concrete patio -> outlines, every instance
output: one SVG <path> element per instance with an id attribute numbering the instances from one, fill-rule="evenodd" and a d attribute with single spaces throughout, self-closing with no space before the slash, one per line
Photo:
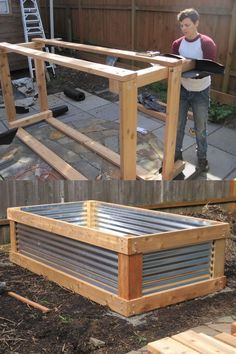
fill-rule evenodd
<path id="1" fill-rule="evenodd" d="M 50 108 L 66 104 L 69 108 L 68 112 L 56 118 L 119 154 L 119 103 L 109 101 L 96 95 L 85 92 L 86 100 L 78 102 L 66 97 L 63 92 L 48 96 Z M 119 169 L 90 150 L 86 148 L 44 122 L 26 127 L 27 131 L 89 179 L 119 179 Z M 0 175 L 5 179 L 29 179 L 38 178 L 42 180 L 63 178 L 17 138 L 9 145 L 0 145 Z M 217 124 L 209 123 L 208 156 L 210 167 L 209 173 L 200 175 L 197 179 L 219 180 L 236 179 L 236 131 Z M 137 164 L 146 170 L 149 179 L 155 179 L 161 165 L 165 123 L 138 111 L 138 124 Z M 195 144 L 195 139 L 189 132 L 189 128 L 193 126 L 193 122 L 189 120 L 186 129 L 183 154 L 186 164 L 184 174 L 186 180 L 195 170 L 196 159 Z M 7 130 L 7 122 L 4 108 L 0 108 L 0 133 Z M 37 101 L 30 109 L 29 115 L 39 112 L 39 107 Z M 18 113 L 17 118 L 22 118 L 24 115 Z"/>

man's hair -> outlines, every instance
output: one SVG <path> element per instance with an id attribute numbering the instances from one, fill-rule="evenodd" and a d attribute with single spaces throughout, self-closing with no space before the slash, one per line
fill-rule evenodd
<path id="1" fill-rule="evenodd" d="M 181 22 L 186 18 L 190 18 L 191 19 L 193 23 L 195 23 L 199 20 L 200 16 L 198 12 L 198 11 L 193 8 L 188 8 L 190 9 L 186 9 L 180 12 L 177 16 L 178 21 Z"/>

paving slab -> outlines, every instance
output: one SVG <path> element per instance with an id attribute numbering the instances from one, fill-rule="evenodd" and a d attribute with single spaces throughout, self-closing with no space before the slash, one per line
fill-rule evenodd
<path id="1" fill-rule="evenodd" d="M 226 127 L 222 127 L 208 137 L 208 141 L 210 145 L 214 146 L 223 151 L 231 154 L 236 157 L 236 131 L 232 129 L 230 129 Z"/>
<path id="2" fill-rule="evenodd" d="M 119 106 L 115 103 L 111 103 L 107 101 L 107 103 L 101 107 L 101 106 L 98 107 L 94 109 L 89 108 L 88 113 L 99 119 L 115 121 L 115 120 L 119 119 Z"/>
<path id="3" fill-rule="evenodd" d="M 85 92 L 86 97 L 84 101 L 77 102 L 65 96 L 63 92 L 48 96 L 49 104 L 53 106 L 68 104 L 69 111 L 57 119 L 74 128 L 117 153 L 119 152 L 119 106 L 117 102 L 111 102 L 107 100 L 89 93 Z M 198 179 L 207 179 L 211 180 L 232 179 L 236 179 L 236 146 L 235 131 L 212 123 L 208 123 L 209 139 L 208 157 L 210 165 L 210 169 L 209 173 L 198 176 Z M 158 173 L 163 155 L 165 127 L 165 123 L 141 112 L 138 112 L 137 131 L 137 162 L 153 176 Z M 46 121 L 31 125 L 25 129 L 45 144 L 47 140 L 53 151 L 54 146 L 58 155 L 63 157 L 67 162 L 78 164 L 79 159 L 85 159 L 85 163 L 95 162 L 93 167 L 99 171 L 98 164 L 106 166 L 106 161 L 100 157 L 97 161 L 97 155 L 49 125 Z M 31 157 L 32 163 L 37 160 L 38 156 L 21 142 L 16 137 L 9 148 L 5 146 L 0 146 L 0 162 L 4 162 L 6 169 L 0 164 L 0 172 L 5 171 L 8 177 L 14 170 L 14 164 L 16 164 L 15 171 L 19 172 L 20 166 L 26 166 L 25 162 L 20 164 L 21 159 Z M 185 179 L 189 177 L 195 170 L 197 160 L 196 153 L 196 144 L 195 137 L 190 134 L 189 128 L 193 128 L 193 122 L 188 120 L 185 132 L 183 157 L 186 162 L 186 166 L 184 171 Z M 0 108 L 0 132 L 8 127 L 5 115 L 5 109 Z M 26 115 L 17 115 L 17 119 L 37 113 L 39 109 L 39 105 L 37 101 L 34 106 L 30 107 L 30 112 Z M 12 149 L 18 149 L 14 158 L 10 157 Z M 114 165 L 114 173 L 111 175 L 117 175 L 117 169 Z M 90 160 L 86 161 L 86 155 L 90 153 Z M 139 131 L 138 127 L 144 129 L 144 132 Z M 91 177 L 97 175 L 93 171 Z M 86 166 L 81 163 L 80 166 Z"/>

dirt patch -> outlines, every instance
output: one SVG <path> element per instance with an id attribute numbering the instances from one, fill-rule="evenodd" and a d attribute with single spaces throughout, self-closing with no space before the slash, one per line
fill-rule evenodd
<path id="1" fill-rule="evenodd" d="M 139 348 L 151 341 L 212 321 L 221 316 L 236 316 L 236 242 L 229 241 L 227 247 L 226 269 L 227 283 L 227 289 L 213 295 L 200 298 L 153 311 L 141 316 L 135 316 L 132 320 L 128 320 L 112 312 L 107 308 L 99 305 L 52 283 L 41 277 L 10 263 L 8 259 L 8 251 L 3 246 L 0 250 L 0 281 L 7 281 L 8 289 L 50 308 L 52 310 L 46 315 L 14 299 L 6 294 L 0 296 L 1 303 L 0 310 L 0 353 L 22 353 L 95 353 L 122 354 Z M 236 214 L 228 213 L 215 206 L 211 206 L 192 216 L 230 222 L 232 233 L 235 233 L 235 224 Z M 96 342 L 94 338 L 102 342 Z"/>

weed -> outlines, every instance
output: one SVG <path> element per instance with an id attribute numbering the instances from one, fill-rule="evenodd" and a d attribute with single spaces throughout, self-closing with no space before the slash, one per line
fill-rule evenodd
<path id="1" fill-rule="evenodd" d="M 66 315 L 62 316 L 63 315 L 59 315 L 59 317 L 62 322 L 62 323 L 66 324 L 70 324 L 68 323 L 72 322 L 72 318 L 70 316 Z"/>
<path id="2" fill-rule="evenodd" d="M 209 120 L 212 122 L 219 123 L 223 123 L 227 117 L 230 117 L 236 115 L 236 107 L 227 105 L 226 104 L 222 104 L 215 102 L 211 102 L 211 104 L 209 110 Z"/>

